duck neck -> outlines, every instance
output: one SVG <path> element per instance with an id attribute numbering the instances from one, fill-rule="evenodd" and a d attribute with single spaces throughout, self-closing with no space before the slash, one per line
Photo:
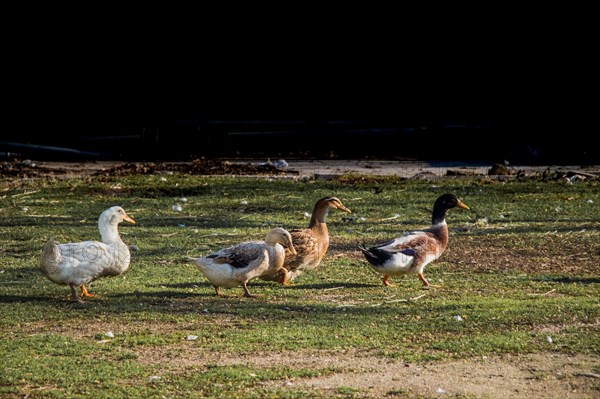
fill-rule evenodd
<path id="1" fill-rule="evenodd" d="M 117 226 L 109 224 L 103 224 L 98 226 L 99 228 L 102 239 L 102 242 L 108 244 L 122 241 L 118 232 Z"/>
<path id="2" fill-rule="evenodd" d="M 322 206 L 319 202 L 313 210 L 310 222 L 308 228 L 321 227 L 326 227 L 326 218 L 329 212 L 329 206 Z"/>
<path id="3" fill-rule="evenodd" d="M 432 225 L 446 224 L 445 220 L 446 212 L 447 214 L 447 209 L 443 208 L 434 208 L 432 215 Z"/>

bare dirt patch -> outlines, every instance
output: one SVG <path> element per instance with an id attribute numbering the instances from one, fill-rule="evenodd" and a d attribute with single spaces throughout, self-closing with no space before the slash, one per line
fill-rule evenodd
<path id="1" fill-rule="evenodd" d="M 367 352 L 353 351 L 334 352 L 330 351 L 274 352 L 246 355 L 209 352 L 191 343 L 186 343 L 184 348 L 139 349 L 137 353 L 143 363 L 156 365 L 163 364 L 168 372 L 176 372 L 181 369 L 202 368 L 208 365 L 219 365 L 223 366 L 238 365 L 258 369 L 282 366 L 298 369 L 302 368 L 330 370 L 324 376 L 271 382 L 266 386 L 272 388 L 295 389 L 317 391 L 324 395 L 335 394 L 339 388 L 352 388 L 361 392 L 361 397 L 399 397 L 414 396 L 437 397 L 470 396 L 492 398 L 522 397 L 526 398 L 595 398 L 600 394 L 600 376 L 596 373 L 600 363 L 599 356 L 557 354 L 551 353 L 493 356 L 476 359 L 417 364 L 405 362 L 401 360 L 378 357 Z"/>
<path id="2" fill-rule="evenodd" d="M 564 180 L 571 183 L 582 180 L 600 180 L 600 166 L 589 165 L 585 166 L 538 166 L 518 165 L 505 167 L 506 172 L 502 174 L 495 174 L 494 165 L 468 164 L 453 162 L 430 162 L 411 160 L 294 160 L 287 161 L 287 166 L 282 167 L 278 161 L 233 159 L 196 159 L 188 162 L 132 162 L 110 161 L 68 162 L 51 162 L 24 160 L 7 161 L 0 163 L 0 176 L 15 177 L 41 177 L 68 178 L 94 176 L 119 176 L 139 174 L 174 173 L 201 175 L 251 175 L 303 177 L 322 179 L 344 176 L 346 182 L 360 183 L 366 177 L 383 179 L 387 177 L 416 179 L 465 178 L 469 179 L 490 176 L 500 180 L 511 179 Z"/>
<path id="3" fill-rule="evenodd" d="M 266 162 L 232 162 L 225 160 L 196 159 L 190 162 L 116 162 L 112 161 L 71 163 L 65 162 L 36 162 L 28 160 L 24 161 L 0 163 L 0 176 L 27 178 L 32 177 L 52 177 L 57 178 L 64 177 L 115 176 L 140 175 L 175 173 L 195 175 L 287 175 L 294 176 L 300 174 L 296 170 L 276 167 L 274 163 Z"/>

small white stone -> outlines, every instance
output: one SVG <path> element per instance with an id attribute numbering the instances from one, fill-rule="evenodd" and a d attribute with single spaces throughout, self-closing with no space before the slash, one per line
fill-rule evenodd
<path id="1" fill-rule="evenodd" d="M 553 343 L 553 339 L 549 336 L 546 336 L 546 339 L 548 343 Z"/>
<path id="2" fill-rule="evenodd" d="M 172 206 L 173 211 L 181 212 L 182 210 L 182 206 L 180 204 L 176 204 Z"/>
<path id="3" fill-rule="evenodd" d="M 168 180 L 164 177 L 160 177 L 159 180 L 163 182 L 167 181 Z"/>
<path id="4" fill-rule="evenodd" d="M 188 335 L 186 338 L 187 341 L 193 341 L 197 340 L 198 336 L 194 335 Z"/>
<path id="5" fill-rule="evenodd" d="M 187 202 L 187 198 L 183 197 L 179 198 L 180 203 L 181 202 L 185 202 L 183 203 Z"/>
<path id="6" fill-rule="evenodd" d="M 279 160 L 272 162 L 273 166 L 274 166 L 277 168 L 283 169 L 288 167 L 289 166 L 287 162 L 283 159 L 279 159 Z"/>
<path id="7" fill-rule="evenodd" d="M 153 382 L 160 380 L 161 377 L 159 376 L 153 375 L 149 377 L 148 381 L 152 383 Z"/>
<path id="8" fill-rule="evenodd" d="M 240 203 L 243 205 L 248 205 L 248 201 L 246 200 L 242 200 Z"/>
<path id="9" fill-rule="evenodd" d="M 460 315 L 456 315 L 452 318 L 455 318 L 453 319 L 459 322 L 463 321 L 463 319 Z"/>
<path id="10" fill-rule="evenodd" d="M 114 338 L 114 335 L 112 331 L 109 331 L 104 334 L 104 335 L 109 338 Z"/>
<path id="11" fill-rule="evenodd" d="M 590 198 L 587 202 L 590 204 L 593 204 L 595 202 L 591 199 Z"/>
<path id="12" fill-rule="evenodd" d="M 307 217 L 311 218 L 309 217 L 311 217 L 311 213 L 305 212 L 304 211 L 304 216 Z"/>
<path id="13" fill-rule="evenodd" d="M 441 388 L 437 388 L 436 393 L 441 394 L 445 394 L 446 392 L 445 390 Z"/>

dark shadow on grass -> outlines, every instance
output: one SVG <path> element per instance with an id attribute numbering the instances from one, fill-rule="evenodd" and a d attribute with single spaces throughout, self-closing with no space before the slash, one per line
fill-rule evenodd
<path id="1" fill-rule="evenodd" d="M 181 299 L 188 298 L 192 297 L 205 296 L 205 292 L 183 292 L 171 290 L 160 290 L 162 291 L 142 292 L 136 292 L 132 294 L 117 294 L 111 295 L 111 298 L 120 298 L 133 296 L 133 297 L 141 299 L 142 298 L 168 298 Z"/>
<path id="2" fill-rule="evenodd" d="M 545 276 L 541 276 L 543 277 L 538 277 L 533 279 L 534 281 L 551 282 L 571 284 L 585 284 L 583 285 L 592 284 L 596 284 L 600 283 L 600 277 L 575 277 L 555 276 L 557 277 L 549 276 L 551 277 Z"/>
<path id="3" fill-rule="evenodd" d="M 380 286 L 380 284 L 351 283 L 334 283 L 313 283 L 305 284 L 292 282 L 293 285 L 288 286 L 284 286 L 284 288 L 289 289 L 319 289 L 319 290 L 339 288 L 358 288 L 373 287 Z"/>
<path id="4" fill-rule="evenodd" d="M 212 287 L 209 283 L 203 282 L 196 282 L 194 283 L 187 283 L 165 284 L 154 284 L 149 286 L 152 287 L 163 287 L 181 289 L 194 289 L 202 287 Z"/>
<path id="5" fill-rule="evenodd" d="M 0 295 L 0 303 L 18 303 L 37 302 L 41 302 L 49 304 L 55 304 L 53 305 L 68 303 L 68 299 L 60 300 L 52 296 L 25 295 L 21 296 L 17 295 Z"/>

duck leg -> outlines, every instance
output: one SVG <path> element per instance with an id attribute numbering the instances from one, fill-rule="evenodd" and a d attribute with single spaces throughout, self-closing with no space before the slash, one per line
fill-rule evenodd
<path id="1" fill-rule="evenodd" d="M 385 286 L 389 286 L 393 287 L 395 285 L 393 284 L 388 281 L 389 279 L 389 275 L 384 275 L 384 278 L 383 276 L 382 281 Z"/>
<path id="2" fill-rule="evenodd" d="M 289 281 L 291 276 L 287 269 L 283 268 L 278 272 L 278 282 L 283 285 L 289 286 L 293 286 L 294 284 Z"/>
<path id="3" fill-rule="evenodd" d="M 216 296 L 220 296 L 220 294 L 219 287 L 217 286 L 213 286 L 215 290 Z"/>
<path id="4" fill-rule="evenodd" d="M 75 286 L 73 283 L 69 284 L 69 285 L 71 289 L 72 299 L 82 304 L 85 303 L 77 294 L 75 287 Z"/>
<path id="5" fill-rule="evenodd" d="M 80 288 L 81 288 L 81 296 L 86 297 L 93 297 L 94 295 L 89 293 L 86 288 L 85 285 L 86 284 L 82 284 Z"/>
<path id="6" fill-rule="evenodd" d="M 421 288 L 425 289 L 429 289 L 430 287 L 430 285 L 426 278 L 424 277 L 423 273 L 419 273 L 418 276 L 422 281 L 424 286 Z"/>
<path id="7" fill-rule="evenodd" d="M 256 297 L 256 296 L 250 293 L 247 286 L 246 282 L 242 282 L 242 286 L 244 290 L 245 293 L 244 296 L 247 297 L 253 298 Z"/>

